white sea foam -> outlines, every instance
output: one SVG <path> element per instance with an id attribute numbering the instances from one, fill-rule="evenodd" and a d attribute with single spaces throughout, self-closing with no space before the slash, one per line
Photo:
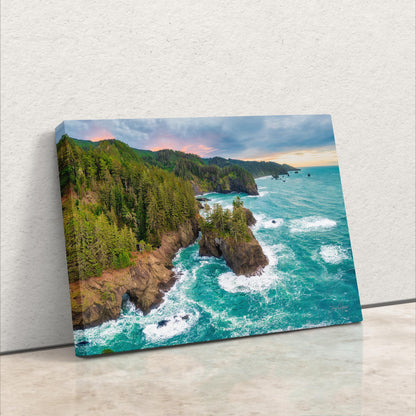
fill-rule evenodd
<path id="1" fill-rule="evenodd" d="M 250 198 L 255 198 L 262 197 L 270 193 L 268 192 L 270 191 L 260 191 L 258 195 L 248 195 L 245 197 Z"/>
<path id="2" fill-rule="evenodd" d="M 269 261 L 269 264 L 264 269 L 261 274 L 252 276 L 237 275 L 232 271 L 221 274 L 218 278 L 218 281 L 221 288 L 231 293 L 244 293 L 263 292 L 273 287 L 280 278 L 274 269 L 278 262 L 278 258 L 276 252 L 280 247 L 280 245 L 268 246 L 260 241 L 263 250 Z"/>
<path id="3" fill-rule="evenodd" d="M 262 247 L 264 253 L 267 257 L 269 261 L 269 265 L 264 268 L 265 272 L 269 271 L 269 269 L 273 266 L 277 265 L 278 261 L 278 256 L 275 254 L 281 250 L 283 246 L 284 245 L 280 244 L 273 245 L 271 246 L 267 245 L 259 239 L 258 240 L 259 242 Z"/>
<path id="4" fill-rule="evenodd" d="M 89 328 L 82 330 L 78 330 L 74 331 L 74 338 L 75 344 L 82 342 L 86 342 L 92 346 L 105 345 L 105 340 L 111 340 L 122 334 L 127 338 L 133 338 L 134 324 L 137 321 L 138 317 L 142 318 L 143 314 L 140 310 L 136 309 L 133 303 L 129 300 L 124 304 L 123 311 L 119 319 L 106 321 L 99 326 Z"/>
<path id="5" fill-rule="evenodd" d="M 197 322 L 199 318 L 199 314 L 197 312 L 193 313 L 186 313 L 185 311 L 181 311 L 181 312 L 175 315 L 168 318 L 161 319 L 159 322 L 147 325 L 143 330 L 144 335 L 148 341 L 155 342 L 162 341 L 171 338 L 187 331 Z"/>
<path id="6" fill-rule="evenodd" d="M 280 227 L 283 223 L 285 221 L 281 218 L 276 218 L 278 219 L 270 220 L 266 220 L 261 224 L 261 228 L 266 228 L 271 229 Z"/>
<path id="7" fill-rule="evenodd" d="M 241 293 L 260 292 L 270 289 L 275 283 L 278 277 L 274 274 L 264 271 L 261 275 L 248 277 L 243 275 L 239 277 L 232 272 L 228 272 L 223 274 L 219 276 L 218 281 L 222 289 L 226 290 L 227 292 L 234 293 L 243 292 Z"/>
<path id="8" fill-rule="evenodd" d="M 349 258 L 348 252 L 344 249 L 337 245 L 324 245 L 322 246 L 321 246 L 319 254 L 326 263 L 334 264 L 338 264 L 345 260 Z"/>
<path id="9" fill-rule="evenodd" d="M 255 215 L 256 220 L 256 224 L 253 226 L 253 230 L 266 229 L 271 229 L 280 227 L 284 222 L 285 221 L 281 218 L 276 218 L 272 219 L 268 218 L 263 214 L 257 214 L 259 215 Z"/>
<path id="10" fill-rule="evenodd" d="M 215 325 L 216 322 L 221 322 L 221 326 L 225 326 L 229 330 L 233 331 L 235 335 L 233 336 L 245 336 L 250 334 L 249 328 L 253 326 L 253 321 L 247 316 L 233 316 L 225 307 L 219 310 L 214 308 L 204 303 L 199 304 L 204 310 L 211 318 L 211 322 Z"/>
<path id="11" fill-rule="evenodd" d="M 334 227 L 337 225 L 336 221 L 327 218 L 315 216 L 305 217 L 300 219 L 290 220 L 290 230 L 292 233 L 301 232 L 322 231 L 325 231 Z"/>
<path id="12" fill-rule="evenodd" d="M 279 262 L 280 261 L 286 261 L 289 259 L 293 261 L 296 257 L 295 254 L 292 249 L 291 249 L 287 246 L 283 244 L 277 244 L 270 247 L 276 255 Z"/>
<path id="13" fill-rule="evenodd" d="M 213 209 L 215 204 L 219 204 L 224 209 L 222 210 L 229 209 L 232 211 L 233 208 L 232 201 L 228 200 L 212 200 L 206 203 Z"/>

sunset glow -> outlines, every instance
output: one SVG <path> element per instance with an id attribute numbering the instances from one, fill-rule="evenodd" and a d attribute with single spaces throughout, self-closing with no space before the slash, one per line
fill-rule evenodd
<path id="1" fill-rule="evenodd" d="M 107 140 L 111 140 L 116 139 L 112 136 L 107 136 L 109 137 L 96 137 L 89 139 L 89 140 L 93 142 L 97 142 Z"/>
<path id="2" fill-rule="evenodd" d="M 270 161 L 282 164 L 286 163 L 295 167 L 304 167 L 338 165 L 335 148 L 331 147 L 323 147 L 319 148 L 303 149 L 299 151 L 283 152 L 268 154 L 253 159 L 247 158 L 244 160 L 261 161 Z"/>
<path id="3" fill-rule="evenodd" d="M 190 144 L 178 138 L 171 136 L 166 137 L 159 137 L 154 139 L 158 144 L 150 148 L 150 150 L 155 151 L 166 149 L 170 149 L 180 151 L 186 153 L 190 153 L 195 154 L 201 157 L 207 157 L 218 149 L 199 143 L 203 140 L 200 138 L 195 138 L 193 143 Z"/>
<path id="4" fill-rule="evenodd" d="M 105 140 L 111 140 L 115 139 L 114 135 L 109 131 L 106 129 L 97 127 L 92 129 L 86 137 L 86 140 L 89 140 L 93 142 L 97 142 Z"/>
<path id="5" fill-rule="evenodd" d="M 325 115 L 274 116 L 225 117 L 158 119 L 86 120 L 65 122 L 65 130 L 70 137 L 97 142 L 116 138 L 134 148 L 155 151 L 170 149 L 187 153 L 192 153 L 205 158 L 216 157 L 257 161 L 272 161 L 297 167 L 336 165 L 337 161 L 331 116 Z"/>

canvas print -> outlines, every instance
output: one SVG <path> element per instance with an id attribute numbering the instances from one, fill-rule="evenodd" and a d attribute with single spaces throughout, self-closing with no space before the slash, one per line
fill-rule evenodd
<path id="1" fill-rule="evenodd" d="M 55 129 L 75 346 L 77 356 L 85 356 L 198 342 L 357 322 L 362 317 L 330 115 L 288 116 L 96 120 L 65 121 Z"/>

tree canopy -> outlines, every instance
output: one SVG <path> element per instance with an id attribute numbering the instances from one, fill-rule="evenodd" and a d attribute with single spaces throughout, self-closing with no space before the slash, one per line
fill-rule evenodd
<path id="1" fill-rule="evenodd" d="M 160 245 L 162 233 L 177 229 L 181 223 L 196 216 L 197 206 L 190 183 L 170 172 L 145 163 L 137 153 L 126 144 L 116 140 L 103 141 L 96 146 L 79 146 L 76 141 L 64 134 L 57 145 L 59 169 L 69 277 L 70 281 L 101 275 L 102 271 L 108 268 L 120 268 L 129 266 L 132 252 L 138 250 L 150 250 Z"/>
<path id="2" fill-rule="evenodd" d="M 238 195 L 233 201 L 233 210 L 225 209 L 219 204 L 214 204 L 212 210 L 207 203 L 204 207 L 204 216 L 200 218 L 200 226 L 202 233 L 214 233 L 225 239 L 230 238 L 236 241 L 250 241 L 251 235 L 247 223 L 246 212 L 245 214 L 243 202 Z"/>

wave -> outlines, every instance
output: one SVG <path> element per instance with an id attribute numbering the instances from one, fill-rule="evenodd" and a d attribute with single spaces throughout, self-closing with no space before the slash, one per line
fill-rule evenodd
<path id="1" fill-rule="evenodd" d="M 345 260 L 349 258 L 348 251 L 337 245 L 325 245 L 321 246 L 319 254 L 326 263 L 334 264 L 338 264 Z"/>
<path id="2" fill-rule="evenodd" d="M 271 229 L 280 227 L 284 222 L 285 221 L 281 218 L 270 219 L 263 214 L 258 214 L 260 215 L 255 215 L 256 220 L 256 224 L 253 226 L 253 230 L 266 229 Z"/>
<path id="3" fill-rule="evenodd" d="M 336 226 L 337 225 L 336 221 L 327 218 L 316 216 L 309 217 L 305 217 L 300 219 L 290 220 L 290 230 L 292 233 L 301 232 L 322 231 L 325 231 Z"/>
<path id="4" fill-rule="evenodd" d="M 258 177 L 255 179 L 256 181 L 259 180 L 270 178 L 273 176 L 271 175 L 265 175 L 267 176 Z"/>
<path id="5" fill-rule="evenodd" d="M 89 328 L 76 330 L 73 331 L 75 345 L 89 344 L 89 346 L 99 346 L 103 347 L 107 345 L 107 342 L 116 338 L 122 334 L 126 339 L 130 339 L 134 338 L 134 326 L 138 319 L 143 319 L 143 313 L 135 307 L 133 303 L 129 300 L 122 303 L 122 311 L 120 317 L 115 320 L 110 320 L 103 323 L 101 325 Z"/>
<path id="6" fill-rule="evenodd" d="M 210 207 L 212 210 L 214 206 L 216 204 L 222 205 L 223 210 L 228 209 L 232 211 L 233 207 L 232 202 L 232 200 L 213 199 L 209 200 L 211 201 L 206 202 Z"/>
<path id="7" fill-rule="evenodd" d="M 258 195 L 248 195 L 245 197 L 250 198 L 257 198 L 262 197 L 270 193 L 269 191 L 260 191 Z"/>
<path id="8" fill-rule="evenodd" d="M 223 274 L 219 276 L 218 281 L 221 288 L 228 292 L 232 293 L 236 293 L 240 292 L 243 293 L 262 292 L 269 289 L 274 286 L 275 283 L 278 278 L 277 274 L 271 273 L 267 273 L 264 271 L 261 275 L 257 275 L 248 277 L 243 275 L 239 276 L 236 275 L 232 272 L 223 273 Z"/>
<path id="9" fill-rule="evenodd" d="M 269 246 L 260 241 L 259 242 L 263 249 L 265 255 L 267 256 L 269 263 L 263 270 L 261 274 L 252 276 L 238 275 L 231 271 L 221 274 L 218 278 L 218 282 L 221 288 L 230 293 L 247 293 L 264 292 L 275 286 L 276 282 L 281 278 L 276 271 L 274 266 L 276 266 L 278 262 L 278 256 L 275 254 L 282 249 L 280 244 Z"/>
<path id="10" fill-rule="evenodd" d="M 181 334 L 188 331 L 199 319 L 199 313 L 195 311 L 194 313 L 189 313 L 182 311 L 177 314 L 171 317 L 162 319 L 156 323 L 150 324 L 144 327 L 143 332 L 147 340 L 151 342 L 156 342 L 165 340 Z"/>

